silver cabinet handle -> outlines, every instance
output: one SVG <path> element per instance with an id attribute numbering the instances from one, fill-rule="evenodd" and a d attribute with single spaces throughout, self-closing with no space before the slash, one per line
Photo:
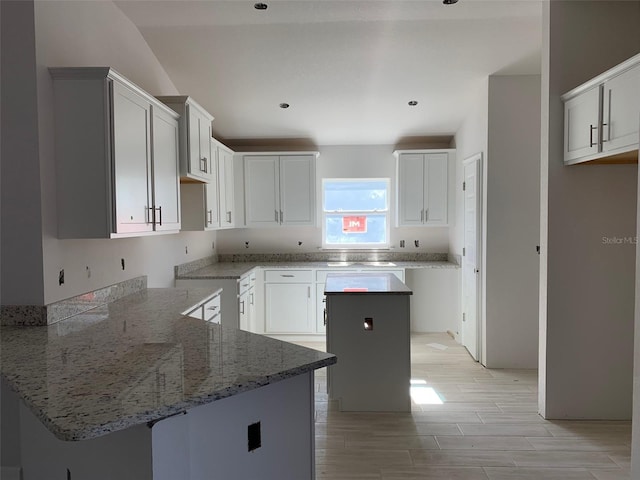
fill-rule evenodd
<path id="1" fill-rule="evenodd" d="M 254 295 L 252 292 L 249 297 L 250 297 L 250 302 L 249 300 L 250 305 L 253 305 L 254 303 Z"/>
<path id="2" fill-rule="evenodd" d="M 325 307 L 323 310 L 323 318 L 324 316 L 323 323 L 325 327 L 327 324 L 327 310 Z"/>
<path id="3" fill-rule="evenodd" d="M 428 212 L 429 214 L 429 209 L 427 209 L 429 208 L 425 209 L 425 222 L 428 222 L 429 218 Z"/>
<path id="4" fill-rule="evenodd" d="M 161 206 L 159 207 L 154 207 L 150 208 L 152 215 L 152 219 L 150 223 L 156 224 L 157 222 L 161 227 L 162 225 L 162 211 Z M 156 211 L 160 212 L 159 213 L 159 221 L 156 220 Z"/>
<path id="5" fill-rule="evenodd" d="M 295 276 L 292 274 L 281 274 L 281 277 L 293 278 Z"/>
<path id="6" fill-rule="evenodd" d="M 208 210 L 207 215 L 208 213 L 208 224 L 212 224 L 212 210 Z"/>
<path id="7" fill-rule="evenodd" d="M 201 157 L 200 160 L 200 170 L 203 172 L 207 173 L 207 157 Z"/>
<path id="8" fill-rule="evenodd" d="M 421 209 L 421 220 L 419 221 L 424 222 L 424 209 Z"/>
<path id="9" fill-rule="evenodd" d="M 284 211 L 280 210 L 280 224 L 284 223 L 283 222 L 283 212 Z"/>
<path id="10" fill-rule="evenodd" d="M 229 224 L 232 223 L 232 213 L 233 212 L 229 211 L 227 213 L 227 220 Z"/>
<path id="11" fill-rule="evenodd" d="M 241 311 L 240 309 L 240 314 L 244 314 L 245 313 L 245 309 L 244 306 L 245 302 L 243 301 L 240 302 Z"/>
<path id="12" fill-rule="evenodd" d="M 607 137 L 608 137 L 605 141 L 604 136 L 604 128 L 603 130 L 603 134 L 602 143 L 606 143 L 610 138 L 610 128 L 608 124 L 603 122 L 602 127 L 608 127 L 607 130 Z"/>
<path id="13" fill-rule="evenodd" d="M 309 285 L 308 287 L 308 298 L 312 297 L 311 296 L 310 291 L 311 291 L 311 287 Z"/>
<path id="14" fill-rule="evenodd" d="M 208 307 L 208 310 L 210 310 L 214 311 L 218 309 L 218 306 L 214 305 L 215 306 Z"/>
<path id="15" fill-rule="evenodd" d="M 591 123 L 590 128 L 590 147 L 596 146 L 597 145 L 597 141 L 596 143 L 593 143 L 593 132 L 595 129 L 596 131 L 598 127 L 596 126 L 594 127 Z"/>
<path id="16" fill-rule="evenodd" d="M 275 216 L 275 221 L 277 224 L 278 220 L 278 211 L 276 210 L 274 210 Z"/>

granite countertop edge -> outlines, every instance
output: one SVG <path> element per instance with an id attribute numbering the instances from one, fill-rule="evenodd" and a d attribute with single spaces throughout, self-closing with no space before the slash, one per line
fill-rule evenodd
<path id="1" fill-rule="evenodd" d="M 310 363 L 303 366 L 242 383 L 233 388 L 228 388 L 206 396 L 193 398 L 189 400 L 158 408 L 152 412 L 129 416 L 125 416 L 117 420 L 93 427 L 82 429 L 63 429 L 26 398 L 21 395 L 15 385 L 7 378 L 3 376 L 11 390 L 19 396 L 27 407 L 46 427 L 57 438 L 63 441 L 81 441 L 88 440 L 136 426 L 157 422 L 173 416 L 185 413 L 190 409 L 208 404 L 284 380 L 310 372 L 336 363 L 338 359 L 334 356 L 329 358 Z"/>

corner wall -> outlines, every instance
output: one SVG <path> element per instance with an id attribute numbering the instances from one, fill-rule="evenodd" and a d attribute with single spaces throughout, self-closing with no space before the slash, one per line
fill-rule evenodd
<path id="1" fill-rule="evenodd" d="M 635 247 L 629 244 L 607 245 L 604 238 L 633 236 L 636 231 L 637 165 L 580 165 L 569 167 L 563 166 L 563 108 L 560 95 L 640 51 L 640 3 L 636 1 L 555 1 L 543 3 L 543 23 L 545 32 L 543 58 L 543 84 L 548 84 L 548 92 L 543 96 L 542 163 L 542 190 L 547 196 L 541 199 L 542 217 L 548 221 L 540 227 L 544 235 L 541 256 L 541 321 L 540 354 L 547 359 L 540 366 L 540 413 L 548 419 L 631 419 L 633 364 L 633 313 L 635 293 Z"/>
<path id="2" fill-rule="evenodd" d="M 492 368 L 538 368 L 538 305 L 539 257 L 535 247 L 539 244 L 540 186 L 540 109 L 541 79 L 539 75 L 489 76 L 487 178 L 487 214 L 485 275 L 486 279 L 486 366 Z"/>

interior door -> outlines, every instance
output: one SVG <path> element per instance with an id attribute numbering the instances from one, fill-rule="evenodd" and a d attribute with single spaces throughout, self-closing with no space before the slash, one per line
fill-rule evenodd
<path id="1" fill-rule="evenodd" d="M 462 304 L 463 313 L 462 330 L 462 343 L 477 362 L 480 357 L 480 327 L 481 317 L 480 313 L 481 287 L 480 277 L 481 251 L 481 240 L 482 196 L 481 188 L 482 160 L 481 153 L 464 161 L 464 248 L 462 260 L 463 293 Z"/>

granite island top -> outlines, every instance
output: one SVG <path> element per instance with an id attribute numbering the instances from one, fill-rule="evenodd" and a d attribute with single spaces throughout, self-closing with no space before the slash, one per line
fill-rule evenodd
<path id="1" fill-rule="evenodd" d="M 393 273 L 369 273 L 362 272 L 358 273 L 332 273 L 327 275 L 324 292 L 327 295 L 412 295 L 413 292 L 399 279 Z"/>
<path id="2" fill-rule="evenodd" d="M 244 262 L 216 262 L 198 269 L 182 273 L 177 273 L 175 279 L 237 279 L 257 267 L 267 269 L 336 269 L 345 268 L 372 269 L 415 268 L 423 268 L 452 269 L 461 268 L 456 263 L 445 261 L 393 261 L 389 262 L 383 261 L 379 262 L 359 261 L 350 262 L 330 261 L 286 261 Z"/>
<path id="3" fill-rule="evenodd" d="M 180 313 L 210 296 L 212 291 L 204 289 L 169 288 L 144 290 L 46 327 L 4 327 L 0 329 L 1 354 L 0 370 L 2 377 L 46 427 L 62 440 L 85 440 L 140 424 L 156 421 L 189 409 L 333 364 L 337 358 L 333 355 L 281 341 L 185 316 Z"/>

